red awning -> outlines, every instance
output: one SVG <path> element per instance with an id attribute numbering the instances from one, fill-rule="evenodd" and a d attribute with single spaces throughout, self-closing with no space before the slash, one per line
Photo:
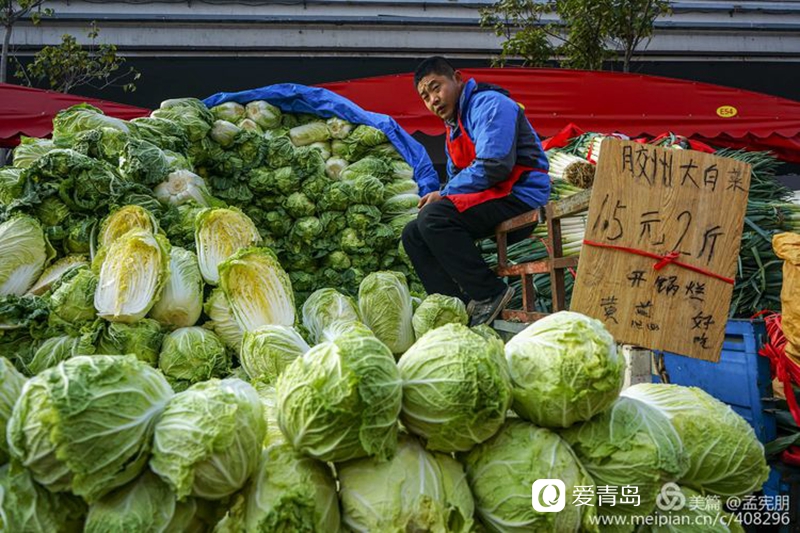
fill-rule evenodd
<path id="1" fill-rule="evenodd" d="M 465 77 L 499 85 L 510 91 L 512 97 L 524 106 L 529 119 L 542 138 L 553 136 L 571 123 L 584 130 L 603 133 L 620 132 L 632 137 L 655 136 L 665 132 L 672 132 L 719 146 L 744 147 L 761 150 L 771 150 L 785 161 L 800 162 L 800 102 L 743 90 L 696 82 L 644 75 L 559 69 L 505 68 L 501 69 L 465 69 L 461 71 Z M 445 133 L 442 122 L 425 109 L 413 86 L 412 73 L 331 83 L 321 85 L 355 102 L 365 109 L 393 116 L 407 131 L 438 135 Z"/>
<path id="2" fill-rule="evenodd" d="M 126 120 L 149 115 L 150 110 L 107 101 L 7 84 L 0 83 L 0 147 L 10 147 L 18 145 L 20 135 L 32 137 L 48 137 L 52 131 L 52 122 L 57 112 L 73 105 L 85 102 L 103 110 L 107 115 Z"/>

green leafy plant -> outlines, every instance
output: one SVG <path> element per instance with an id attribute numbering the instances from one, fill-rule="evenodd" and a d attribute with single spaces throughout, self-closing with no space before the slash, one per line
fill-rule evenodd
<path id="1" fill-rule="evenodd" d="M 80 44 L 74 35 L 64 34 L 61 43 L 57 46 L 46 46 L 36 53 L 32 63 L 24 65 L 18 61 L 15 76 L 30 86 L 45 84 L 51 89 L 59 92 L 68 93 L 77 87 L 88 86 L 100 90 L 110 87 L 120 87 L 127 92 L 136 91 L 136 83 L 142 75 L 133 67 L 125 68 L 126 59 L 118 54 L 116 45 L 97 43 L 100 31 L 94 20 L 86 34 L 89 41 L 87 46 Z M 19 2 L 16 3 L 43 4 L 39 1 Z M 6 4 L 14 4 L 10 0 L 6 0 Z"/>

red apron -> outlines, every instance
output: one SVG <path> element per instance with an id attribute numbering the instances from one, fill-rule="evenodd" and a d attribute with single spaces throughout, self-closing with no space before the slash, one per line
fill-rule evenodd
<path id="1" fill-rule="evenodd" d="M 483 202 L 507 196 L 511 193 L 513 186 L 525 172 L 535 170 L 534 168 L 520 165 L 515 165 L 507 179 L 483 191 L 472 193 L 450 194 L 446 196 L 455 206 L 458 211 L 462 212 Z M 451 141 L 451 130 L 446 125 L 446 144 L 450 158 L 454 166 L 460 171 L 470 166 L 476 157 L 475 145 L 467 134 L 459 116 L 458 123 L 462 135 Z"/>

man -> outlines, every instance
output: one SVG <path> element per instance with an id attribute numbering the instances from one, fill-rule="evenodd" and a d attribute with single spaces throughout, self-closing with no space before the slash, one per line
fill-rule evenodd
<path id="1" fill-rule="evenodd" d="M 419 201 L 419 216 L 403 229 L 402 243 L 427 292 L 456 296 L 467 302 L 471 326 L 491 323 L 513 297 L 513 291 L 488 266 L 474 242 L 492 235 L 498 223 L 546 204 L 550 194 L 549 165 L 538 137 L 519 106 L 499 87 L 478 83 L 473 79 L 465 81 L 442 56 L 425 59 L 417 68 L 414 77 L 415 86 L 426 107 L 445 122 L 448 182 L 442 189 L 428 194 Z M 512 242 L 530 235 L 532 227 L 509 236 Z"/>

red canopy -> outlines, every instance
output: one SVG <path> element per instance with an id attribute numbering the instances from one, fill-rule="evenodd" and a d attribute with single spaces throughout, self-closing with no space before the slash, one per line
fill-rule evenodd
<path id="1" fill-rule="evenodd" d="M 584 130 L 604 133 L 619 132 L 632 137 L 655 136 L 668 131 L 716 145 L 774 151 L 783 160 L 800 163 L 800 102 L 748 91 L 709 84 L 646 75 L 552 69 L 504 68 L 500 69 L 465 69 L 461 71 L 465 77 L 496 84 L 510 91 L 512 97 L 524 106 L 529 120 L 542 137 L 554 136 L 571 123 Z M 426 110 L 414 88 L 411 73 L 330 83 L 320 85 L 356 102 L 365 109 L 393 116 L 407 131 L 437 135 L 444 134 L 443 122 Z"/>
<path id="2" fill-rule="evenodd" d="M 126 120 L 149 115 L 150 110 L 107 101 L 7 84 L 0 83 L 0 147 L 10 147 L 18 145 L 20 135 L 35 137 L 48 137 L 52 132 L 52 120 L 58 112 L 73 105 L 85 102 L 101 109 L 108 115 Z"/>

